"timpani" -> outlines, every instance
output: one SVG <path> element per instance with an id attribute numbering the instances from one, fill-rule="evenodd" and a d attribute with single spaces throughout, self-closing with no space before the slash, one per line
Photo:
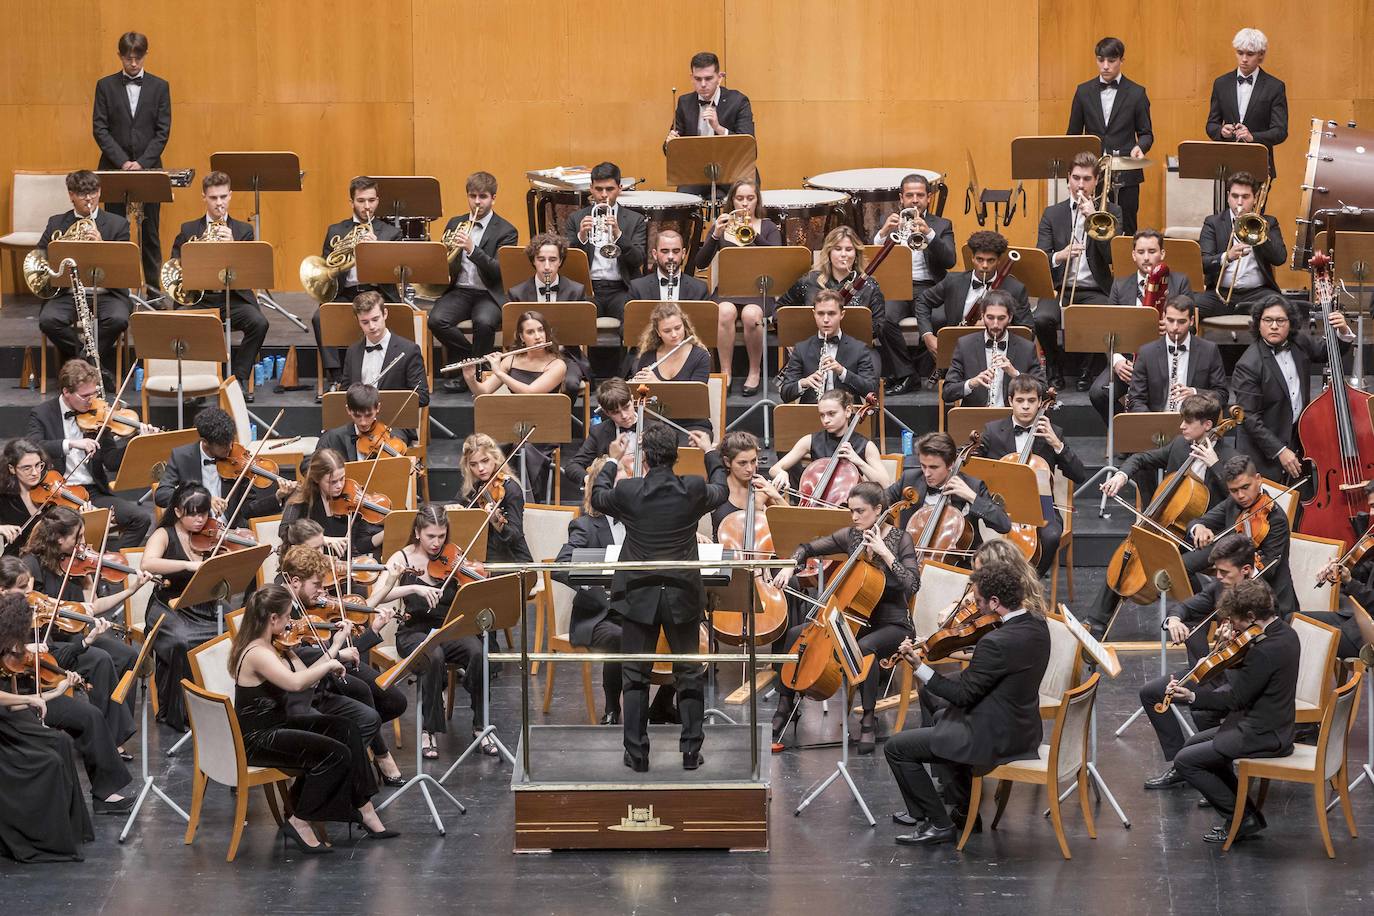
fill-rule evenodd
<path id="1" fill-rule="evenodd" d="M 853 226 L 866 243 L 871 242 L 886 216 L 900 209 L 900 187 L 902 179 L 909 174 L 921 174 L 930 184 L 932 199 L 928 208 L 937 215 L 942 215 L 947 191 L 940 173 L 928 169 L 875 167 L 841 170 L 823 173 L 804 179 L 804 185 L 808 188 L 842 192 L 849 196 L 849 225 Z"/>
<path id="2" fill-rule="evenodd" d="M 665 227 L 675 229 L 683 238 L 686 251 L 684 264 L 691 264 L 700 245 L 703 222 L 703 198 L 695 194 L 679 192 L 634 190 L 622 192 L 617 203 L 644 215 L 648 221 L 647 232 L 648 251 L 654 251 L 658 232 Z"/>
<path id="3" fill-rule="evenodd" d="M 850 198 L 846 193 L 817 189 L 779 189 L 762 191 L 762 202 L 766 215 L 780 227 L 785 245 L 805 246 L 814 251 L 819 250 L 826 236 L 830 231 L 846 222 Z"/>

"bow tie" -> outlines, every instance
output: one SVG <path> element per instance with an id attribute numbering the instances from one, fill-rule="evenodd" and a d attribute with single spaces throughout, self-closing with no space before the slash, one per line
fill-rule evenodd
<path id="1" fill-rule="evenodd" d="M 68 410 L 63 412 L 63 419 L 65 420 L 72 419 L 78 416 L 78 411 L 72 410 Z"/>
<path id="2" fill-rule="evenodd" d="M 1237 84 L 1253 84 L 1254 75 L 1247 76 L 1243 76 L 1237 75 Z"/>
<path id="3" fill-rule="evenodd" d="M 1186 344 L 1177 344 L 1179 345 L 1169 346 L 1168 350 L 1170 355 L 1177 355 L 1182 353 L 1186 353 L 1188 348 Z"/>
<path id="4" fill-rule="evenodd" d="M 704 108 L 708 107 L 714 104 L 713 99 L 702 99 L 698 96 L 697 100 L 699 107 Z"/>
<path id="5" fill-rule="evenodd" d="M 1289 348 L 1290 342 L 1286 340 L 1278 344 L 1269 345 L 1272 353 L 1276 356 Z"/>
<path id="6" fill-rule="evenodd" d="M 1099 80 L 1099 85 L 1098 87 L 1100 91 L 1105 91 L 1109 89 L 1118 89 L 1120 80 L 1119 77 L 1109 82 Z"/>
<path id="7" fill-rule="evenodd" d="M 126 75 L 122 75 L 124 84 L 129 85 L 141 86 L 143 81 L 143 75 L 141 74 L 136 77 L 131 77 Z"/>
<path id="8" fill-rule="evenodd" d="M 365 345 L 365 352 L 379 352 L 384 348 L 380 343 L 373 345 Z"/>
<path id="9" fill-rule="evenodd" d="M 971 289 L 975 290 L 984 288 L 988 285 L 986 281 L 976 279 L 971 279 Z"/>
<path id="10" fill-rule="evenodd" d="M 1033 432 L 1032 427 L 1018 425 L 1014 424 L 1014 431 L 1015 435 L 1031 434 Z"/>
<path id="11" fill-rule="evenodd" d="M 559 285 L 555 283 L 550 285 L 544 286 L 543 285 L 539 286 L 539 293 L 542 295 L 556 294 Z"/>
<path id="12" fill-rule="evenodd" d="M 999 340 L 995 340 L 991 338 L 987 338 L 985 341 L 985 346 L 990 349 L 996 349 L 1005 351 L 1007 348 L 1007 341 L 1005 337 Z"/>
<path id="13" fill-rule="evenodd" d="M 677 281 L 677 276 L 670 277 L 660 276 L 659 282 L 661 287 L 676 285 Z"/>
<path id="14" fill-rule="evenodd" d="M 217 459 L 211 458 L 206 458 L 202 459 L 202 466 L 211 466 L 217 464 Z"/>

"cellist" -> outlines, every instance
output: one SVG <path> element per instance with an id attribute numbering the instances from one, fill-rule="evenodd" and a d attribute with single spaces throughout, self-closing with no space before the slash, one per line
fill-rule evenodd
<path id="1" fill-rule="evenodd" d="M 921 436 L 915 443 L 914 458 L 905 459 L 900 479 L 886 490 L 889 502 L 897 500 L 906 489 L 911 488 L 917 491 L 917 505 L 903 512 L 897 523 L 904 528 L 910 516 L 922 505 L 933 502 L 942 494 L 946 495 L 955 509 L 966 516 L 973 531 L 972 549 L 976 549 L 981 541 L 980 522 L 999 534 L 1006 534 L 1011 528 L 1011 522 L 1004 509 L 994 500 L 984 481 L 962 472 L 953 473 L 958 451 L 956 444 L 947 433 L 931 432 Z"/>
<path id="2" fill-rule="evenodd" d="M 1226 461 L 1222 468 L 1229 495 L 1226 500 L 1216 505 L 1190 525 L 1187 534 L 1198 548 L 1183 554 L 1184 565 L 1193 581 L 1194 592 L 1199 589 L 1197 575 L 1209 566 L 1207 547 L 1220 535 L 1236 529 L 1248 536 L 1257 535 L 1267 526 L 1267 530 L 1256 545 L 1263 568 L 1263 576 L 1273 588 L 1278 608 L 1287 616 L 1298 606 L 1289 567 L 1290 531 L 1285 513 L 1280 505 L 1263 494 L 1263 479 L 1258 472 L 1252 459 L 1240 453 Z M 1255 517 L 1248 526 L 1239 520 L 1247 511 L 1256 508 L 1262 498 L 1270 503 L 1262 518 Z"/>
<path id="3" fill-rule="evenodd" d="M 888 523 L 885 512 L 889 504 L 885 491 L 876 483 L 864 481 L 855 485 L 849 495 L 849 508 L 853 525 L 821 538 L 798 546 L 794 554 L 795 569 L 779 569 L 771 584 L 780 588 L 811 558 L 837 554 L 848 555 L 861 548 L 866 552 L 865 559 L 882 569 L 885 579 L 884 592 L 856 637 L 862 654 L 885 658 L 892 654 L 900 643 L 913 634 L 910 611 L 911 603 L 919 588 L 919 567 L 911 535 L 901 528 Z M 876 743 L 876 704 L 885 673 L 874 663 L 859 688 L 862 712 L 858 750 L 859 754 L 872 754 Z M 796 693 L 780 684 L 778 706 L 773 718 L 774 744 L 778 743 L 792 718 L 796 701 Z M 781 642 L 786 646 L 794 646 L 804 627 L 800 624 L 789 629 Z"/>
<path id="4" fill-rule="evenodd" d="M 849 423 L 849 411 L 855 406 L 852 396 L 845 389 L 830 389 L 819 396 L 817 400 L 821 429 L 808 436 L 801 437 L 788 452 L 774 463 L 770 471 L 774 486 L 780 490 L 790 489 L 790 471 L 805 459 L 836 458 L 850 461 L 865 479 L 885 486 L 889 483 L 878 446 L 855 430 L 847 442 L 842 441 Z"/>

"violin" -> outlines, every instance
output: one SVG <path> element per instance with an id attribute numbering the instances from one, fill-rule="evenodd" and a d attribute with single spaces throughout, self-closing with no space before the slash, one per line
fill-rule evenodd
<path id="1" fill-rule="evenodd" d="M 219 544 L 222 550 L 233 551 L 260 546 L 257 541 L 244 529 L 231 529 L 225 533 L 221 544 L 220 538 L 223 526 L 217 519 L 211 518 L 206 520 L 204 527 L 199 532 L 190 535 L 189 540 L 192 548 L 203 555 L 211 551 Z"/>
<path id="2" fill-rule="evenodd" d="M 112 551 L 101 554 L 87 544 L 81 544 L 75 550 L 68 561 L 63 563 L 64 569 L 69 568 L 71 576 L 80 577 L 93 575 L 99 567 L 101 578 L 112 583 L 122 583 L 130 575 L 137 575 L 139 571 L 128 564 L 127 558 L 120 552 Z M 154 576 L 153 581 L 164 586 L 171 584 L 166 578 Z"/>
<path id="3" fill-rule="evenodd" d="M 1000 617 L 993 611 L 979 611 L 971 595 L 972 587 L 971 582 L 939 629 L 915 647 L 916 654 L 925 662 L 943 661 L 955 652 L 974 644 L 997 627 L 1000 623 Z M 879 661 L 880 667 L 888 670 L 907 658 L 899 651 L 888 658 Z"/>
<path id="4" fill-rule="evenodd" d="M 1248 649 L 1258 641 L 1264 638 L 1263 628 L 1257 623 L 1252 623 L 1242 631 L 1221 643 L 1210 653 L 1199 661 L 1185 674 L 1176 681 L 1180 685 L 1190 682 L 1198 686 L 1221 671 L 1233 666 L 1241 660 Z M 1164 713 L 1173 702 L 1173 694 L 1167 691 L 1163 699 L 1154 705 L 1156 713 Z"/>
<path id="5" fill-rule="evenodd" d="M 1012 542 L 1032 565 L 1038 565 L 1040 558 L 1041 548 L 1036 526 L 1027 524 L 1013 523 L 1010 531 L 1005 535 L 1006 539 Z M 1002 456 L 999 460 L 1028 465 L 1035 471 L 1038 479 L 1048 479 L 1051 472 L 1049 464 L 1042 456 L 1033 453 L 1033 447 L 1036 440 L 1035 434 L 1027 435 L 1020 450 Z M 1057 390 L 1050 388 L 1039 410 L 1029 425 L 1033 431 L 1050 409 L 1056 408 Z"/>
<path id="6" fill-rule="evenodd" d="M 745 558 L 774 555 L 774 545 L 765 513 L 758 511 L 757 503 L 763 492 L 752 490 L 752 484 L 746 508 L 729 514 L 719 525 L 717 538 L 722 547 L 742 553 Z M 763 569 L 752 571 L 757 601 L 752 627 L 753 642 L 757 645 L 765 645 L 777 639 L 786 629 L 788 614 L 784 592 L 770 583 Z M 744 611 L 715 610 L 711 617 L 712 628 L 719 640 L 729 645 L 743 645 L 746 632 Z"/>
<path id="7" fill-rule="evenodd" d="M 288 622 L 286 630 L 272 639 L 273 647 L 283 653 L 297 648 L 304 643 L 322 641 L 322 637 L 329 637 L 344 624 L 340 621 L 330 621 L 316 615 L 307 615 L 303 617 L 294 617 Z M 351 620 L 347 622 L 353 636 L 360 635 L 363 625 Z"/>
<path id="8" fill-rule="evenodd" d="M 45 627 L 50 623 L 59 630 L 72 635 L 83 633 L 87 627 L 97 623 L 97 618 L 89 613 L 87 605 L 73 601 L 62 601 L 37 591 L 29 591 L 25 597 L 34 613 L 36 627 Z M 112 625 L 111 630 L 121 636 L 126 635 L 126 629 L 117 625 Z"/>
<path id="9" fill-rule="evenodd" d="M 1359 565 L 1374 547 L 1374 522 L 1369 529 L 1339 558 L 1331 563 L 1318 574 L 1315 585 L 1319 587 L 1328 582 L 1339 585 L 1342 577 L 1338 575 L 1341 569 L 1352 570 Z"/>
<path id="10" fill-rule="evenodd" d="M 351 566 L 347 561 L 335 558 L 334 563 L 334 579 L 351 579 L 355 582 L 365 585 L 375 582 L 388 567 L 378 562 L 370 554 L 353 558 Z M 417 574 L 418 570 L 408 568 L 407 570 Z"/>
<path id="11" fill-rule="evenodd" d="M 263 488 L 290 482 L 278 473 L 279 467 L 277 463 L 268 459 L 254 458 L 248 449 L 240 443 L 234 442 L 230 447 L 230 452 L 226 457 L 216 460 L 216 468 L 221 478 L 233 481 L 245 475 L 245 469 L 256 487 Z"/>
<path id="12" fill-rule="evenodd" d="M 461 557 L 457 545 L 452 543 L 446 543 L 437 556 L 429 557 L 426 572 L 429 578 L 443 582 L 456 575 L 460 585 L 476 581 L 483 581 L 489 577 L 484 564 L 474 561 L 470 562 Z"/>
<path id="13" fill-rule="evenodd" d="M 827 503 L 841 505 L 845 503 L 853 486 L 862 480 L 861 472 L 851 461 L 834 457 L 814 459 L 803 472 L 798 488 L 802 495 L 799 505 L 803 507 L 811 507 Z M 878 408 L 877 394 L 869 394 L 864 401 L 853 408 L 845 431 L 836 449 L 849 444 L 859 423 L 876 412 Z"/>
<path id="14" fill-rule="evenodd" d="M 927 558 L 939 560 L 944 559 L 944 551 L 967 551 L 972 543 L 973 530 L 963 513 L 950 504 L 949 496 L 942 492 L 933 504 L 925 505 L 912 514 L 905 528 L 912 535 L 917 554 L 918 562 L 924 562 Z M 981 441 L 981 433 L 976 430 L 971 432 L 968 442 L 959 452 L 950 470 L 950 477 L 958 475 L 963 464 Z"/>
<path id="15" fill-rule="evenodd" d="M 352 624 L 363 625 L 377 612 L 369 605 L 361 595 L 346 594 L 341 597 L 325 591 L 318 596 L 313 607 L 327 612 L 331 620 L 346 620 Z M 362 631 L 355 629 L 354 637 Z"/>
<path id="16" fill-rule="evenodd" d="M 368 433 L 360 433 L 357 440 L 357 448 L 360 459 L 368 460 L 378 457 L 405 457 L 408 453 L 408 447 L 405 439 L 397 435 L 392 435 L 390 427 L 376 420 Z M 413 462 L 412 471 L 417 476 L 425 475 L 425 469 L 417 462 Z"/>
<path id="17" fill-rule="evenodd" d="M 80 485 L 68 484 L 64 476 L 56 470 L 47 470 L 43 477 L 29 492 L 29 497 L 36 506 L 47 504 L 65 507 L 80 512 L 89 504 L 89 494 L 86 488 Z"/>
<path id="18" fill-rule="evenodd" d="M 94 398 L 86 411 L 77 414 L 74 419 L 83 433 L 92 434 L 99 432 L 102 427 L 117 437 L 124 438 L 133 436 L 141 432 L 142 424 L 137 412 L 131 408 L 118 406 L 120 402 L 116 402 L 113 406 L 103 398 Z M 163 432 L 155 428 L 154 432 Z"/>
<path id="19" fill-rule="evenodd" d="M 74 687 L 89 689 L 89 684 L 79 675 L 61 668 L 52 654 L 45 652 L 39 653 L 32 650 L 21 650 L 15 653 L 8 653 L 3 656 L 2 668 L 6 676 L 15 677 L 37 674 L 39 690 L 51 689 L 61 684 L 63 680 L 70 676 Z"/>
<path id="20" fill-rule="evenodd" d="M 363 493 L 361 484 L 351 478 L 346 479 L 339 495 L 328 498 L 328 507 L 331 515 L 351 515 L 355 513 L 365 521 L 373 525 L 382 524 L 385 518 L 391 511 L 391 503 L 388 497 L 375 493 Z"/>

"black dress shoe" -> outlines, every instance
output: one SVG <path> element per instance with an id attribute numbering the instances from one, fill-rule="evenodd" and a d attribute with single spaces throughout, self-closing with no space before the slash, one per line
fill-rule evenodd
<path id="1" fill-rule="evenodd" d="M 380 831 L 373 831 L 365 825 L 360 825 L 361 830 L 364 835 L 364 839 L 371 840 L 382 840 L 394 838 L 401 836 L 399 831 L 389 828 L 384 829 Z"/>
<path id="2" fill-rule="evenodd" d="M 741 394 L 745 397 L 751 397 L 757 395 L 761 389 L 761 380 L 759 385 L 750 386 L 746 384 L 742 384 L 741 389 Z"/>
<path id="3" fill-rule="evenodd" d="M 906 393 L 912 389 L 914 382 L 911 376 L 892 380 L 885 386 L 884 391 L 887 396 L 894 396 Z"/>
<path id="4" fill-rule="evenodd" d="M 624 765 L 630 768 L 635 772 L 641 773 L 649 771 L 649 762 L 647 758 L 643 759 L 639 759 L 631 756 L 629 752 L 625 750 L 623 758 Z"/>
<path id="5" fill-rule="evenodd" d="M 891 818 L 894 823 L 902 826 L 915 828 L 915 832 L 920 833 L 929 826 L 929 821 L 925 818 L 915 818 L 906 811 L 898 811 L 892 813 Z"/>
<path id="6" fill-rule="evenodd" d="M 1236 838 L 1236 843 L 1258 835 L 1265 827 L 1256 816 L 1252 814 L 1244 817 L 1241 822 Z M 1202 836 L 1204 842 L 1216 844 L 1224 844 L 1229 834 L 1230 826 L 1229 822 L 1214 827 Z"/>
<path id="7" fill-rule="evenodd" d="M 944 844 L 956 842 L 958 838 L 958 828 L 952 824 L 946 827 L 928 826 L 924 830 L 911 834 L 899 835 L 895 838 L 895 842 L 900 845 L 917 846 L 927 846 Z"/>
<path id="8" fill-rule="evenodd" d="M 683 752 L 683 766 L 684 770 L 697 770 L 704 762 L 704 756 L 699 752 Z"/>
<path id="9" fill-rule="evenodd" d="M 958 809 L 951 810 L 950 816 L 955 825 L 958 830 L 962 831 L 964 822 L 967 820 L 967 813 Z M 983 823 L 981 817 L 981 813 L 975 817 L 974 826 L 972 832 L 980 835 L 983 831 Z"/>
<path id="10" fill-rule="evenodd" d="M 1154 790 L 1167 789 L 1184 784 L 1186 780 L 1171 766 L 1167 771 L 1156 777 L 1144 781 L 1144 788 L 1148 790 Z"/>
<path id="11" fill-rule="evenodd" d="M 133 761 L 134 757 L 131 753 L 123 750 L 118 751 L 120 759 L 125 762 L 129 762 Z"/>
<path id="12" fill-rule="evenodd" d="M 133 809 L 135 801 L 134 797 L 128 796 L 116 801 L 108 801 L 97 799 L 92 800 L 93 812 L 98 815 L 119 815 L 126 814 Z"/>
<path id="13" fill-rule="evenodd" d="M 1065 379 L 1061 372 L 1053 375 L 1050 378 L 1050 387 L 1054 388 L 1060 391 L 1065 390 Z"/>
<path id="14" fill-rule="evenodd" d="M 1075 386 L 1078 392 L 1087 392 L 1091 385 L 1091 379 L 1085 375 L 1078 378 Z"/>
<path id="15" fill-rule="evenodd" d="M 620 714 L 618 711 L 608 711 L 599 719 L 599 724 L 604 725 L 617 725 L 621 723 Z"/>
<path id="16" fill-rule="evenodd" d="M 451 393 L 463 393 L 469 390 L 468 386 L 464 378 L 458 378 L 448 379 L 444 381 L 444 389 Z"/>

